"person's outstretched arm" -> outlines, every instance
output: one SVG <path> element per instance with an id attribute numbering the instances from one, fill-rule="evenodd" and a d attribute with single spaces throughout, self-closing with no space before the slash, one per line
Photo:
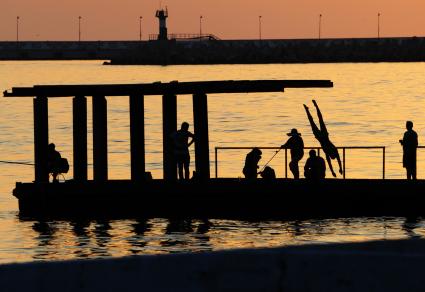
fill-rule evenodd
<path id="1" fill-rule="evenodd" d="M 304 107 L 310 124 L 314 135 L 315 135 L 316 138 L 320 136 L 320 131 L 316 124 L 315 123 L 307 105 L 303 104 Z"/>
<path id="2" fill-rule="evenodd" d="M 324 122 L 324 120 L 321 112 L 318 106 L 316 101 L 314 100 L 312 100 L 313 103 L 316 109 L 318 118 L 319 118 L 320 129 L 323 134 L 328 134 L 327 128 Z"/>
<path id="3" fill-rule="evenodd" d="M 328 163 L 329 167 L 330 170 L 334 178 L 335 176 L 336 178 L 336 175 L 333 169 L 333 166 L 332 165 L 330 156 L 326 154 L 326 159 Z"/>

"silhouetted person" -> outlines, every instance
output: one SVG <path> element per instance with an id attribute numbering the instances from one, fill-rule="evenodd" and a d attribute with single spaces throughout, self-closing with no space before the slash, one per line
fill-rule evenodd
<path id="1" fill-rule="evenodd" d="M 275 180 L 276 178 L 275 170 L 272 168 L 268 166 L 266 166 L 262 172 L 260 174 L 263 179 L 268 181 Z"/>
<path id="2" fill-rule="evenodd" d="M 320 110 L 315 100 L 312 101 L 317 111 L 317 117 L 318 115 L 320 126 L 320 130 L 316 125 L 311 115 L 308 107 L 304 103 L 304 107 L 308 117 L 313 133 L 315 137 L 319 142 L 322 148 L 325 153 L 328 164 L 330 169 L 333 176 L 336 177 L 335 173 L 332 166 L 331 159 L 337 159 L 339 166 L 339 173 L 342 174 L 342 165 L 340 157 L 337 149 L 334 144 L 330 141 L 328 132 L 325 124 Z"/>
<path id="3" fill-rule="evenodd" d="M 61 173 L 60 169 L 61 167 L 61 155 L 55 148 L 55 144 L 51 142 L 48 146 L 48 151 L 47 155 L 48 163 L 48 169 L 49 173 L 51 173 L 53 178 L 53 182 L 58 182 L 57 177 L 59 173 Z"/>
<path id="4" fill-rule="evenodd" d="M 403 139 L 399 141 L 403 147 L 403 167 L 406 168 L 407 179 L 411 179 L 416 180 L 416 169 L 418 138 L 417 133 L 413 129 L 413 122 L 407 120 L 406 125 L 407 130 L 404 134 Z"/>
<path id="5" fill-rule="evenodd" d="M 308 158 L 304 167 L 304 175 L 306 179 L 316 180 L 323 179 L 325 178 L 326 174 L 326 164 L 323 158 L 319 156 L 316 155 L 316 151 L 314 150 L 310 150 L 309 153 L 309 158 Z"/>
<path id="6" fill-rule="evenodd" d="M 260 149 L 256 147 L 255 147 L 246 155 L 245 164 L 243 169 L 243 173 L 246 179 L 256 179 L 257 177 L 257 169 L 259 168 L 258 163 L 261 158 L 262 153 Z"/>
<path id="7" fill-rule="evenodd" d="M 298 164 L 301 159 L 303 158 L 304 152 L 304 143 L 300 133 L 298 133 L 297 129 L 293 128 L 291 132 L 286 135 L 290 136 L 290 137 L 286 143 L 281 146 L 281 148 L 285 148 L 290 149 L 291 156 L 291 160 L 289 164 L 289 167 L 292 173 L 293 173 L 294 179 L 299 179 L 299 168 Z"/>
<path id="8" fill-rule="evenodd" d="M 178 168 L 179 178 L 181 180 L 185 179 L 188 180 L 190 176 L 189 166 L 190 164 L 190 160 L 189 147 L 193 144 L 195 136 L 189 130 L 189 125 L 186 121 L 181 124 L 181 129 L 177 131 L 173 134 L 174 146 L 174 151 Z M 189 138 L 193 139 L 189 143 Z M 184 177 L 183 174 L 183 168 L 184 170 Z"/>

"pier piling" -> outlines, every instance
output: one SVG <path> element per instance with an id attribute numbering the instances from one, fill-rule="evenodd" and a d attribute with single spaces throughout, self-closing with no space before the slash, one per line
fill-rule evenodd
<path id="1" fill-rule="evenodd" d="M 202 179 L 209 179 L 210 177 L 209 143 L 208 122 L 208 112 L 207 95 L 202 93 L 197 93 L 193 95 L 193 108 L 195 143 L 195 166 L 196 170 L 197 178 Z"/>
<path id="2" fill-rule="evenodd" d="M 96 181 L 104 181 L 108 180 L 108 174 L 107 151 L 107 101 L 105 96 L 93 96 L 92 108 L 93 110 L 93 179 Z"/>
<path id="3" fill-rule="evenodd" d="M 34 147 L 35 169 L 35 182 L 49 182 L 48 164 L 47 160 L 49 139 L 48 136 L 48 101 L 47 97 L 43 96 L 37 96 L 33 101 L 34 125 Z"/>
<path id="4" fill-rule="evenodd" d="M 166 94 L 162 96 L 163 130 L 163 176 L 165 180 L 177 180 L 177 169 L 174 151 L 173 150 L 173 146 L 172 135 L 177 129 L 177 99 L 176 95 L 170 94 Z"/>
<path id="5" fill-rule="evenodd" d="M 79 181 L 87 181 L 88 175 L 87 164 L 87 100 L 85 96 L 77 96 L 73 98 L 73 158 L 74 176 L 74 180 Z"/>
<path id="6" fill-rule="evenodd" d="M 131 180 L 135 181 L 139 181 L 144 180 L 145 176 L 145 151 L 144 116 L 144 95 L 132 95 L 129 97 L 130 109 L 130 136 L 131 158 Z"/>

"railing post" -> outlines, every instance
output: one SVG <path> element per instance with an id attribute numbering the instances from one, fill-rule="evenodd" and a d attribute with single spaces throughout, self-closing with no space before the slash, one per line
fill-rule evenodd
<path id="1" fill-rule="evenodd" d="M 342 153 L 343 151 L 342 156 L 343 154 L 342 163 L 342 171 L 343 179 L 347 178 L 346 177 L 345 172 L 346 156 L 346 147 L 342 147 Z"/>
<path id="2" fill-rule="evenodd" d="M 288 170 L 287 161 L 288 157 L 287 148 L 285 148 L 285 178 L 288 178 Z"/>
<path id="3" fill-rule="evenodd" d="M 386 152 L 385 154 L 386 150 L 386 148 L 384 145 L 383 150 L 383 179 L 385 179 L 385 163 L 386 161 L 385 162 L 386 156 Z"/>
<path id="4" fill-rule="evenodd" d="M 177 99 L 176 95 L 171 94 L 167 94 L 162 96 L 163 131 L 163 176 L 164 180 L 168 180 L 173 181 L 177 180 L 177 168 L 174 151 L 174 146 L 173 142 L 172 135 L 177 129 Z"/>
<path id="5" fill-rule="evenodd" d="M 193 95 L 193 111 L 194 123 L 195 145 L 195 162 L 196 172 L 197 178 L 202 179 L 210 179 L 210 170 L 209 147 L 208 117 L 208 110 L 207 95 L 203 93 L 198 93 Z"/>
<path id="6" fill-rule="evenodd" d="M 215 178 L 218 178 L 218 150 L 216 146 L 215 149 Z"/>
<path id="7" fill-rule="evenodd" d="M 34 166 L 35 174 L 35 182 L 49 182 L 48 157 L 48 145 L 49 141 L 48 134 L 48 101 L 47 97 L 43 96 L 38 96 L 33 100 L 34 128 L 34 148 L 35 168 Z"/>
<path id="8" fill-rule="evenodd" d="M 73 160 L 74 180 L 79 181 L 87 181 L 88 174 L 87 167 L 88 166 L 87 161 L 87 100 L 85 96 L 77 96 L 73 98 Z"/>
<path id="9" fill-rule="evenodd" d="M 144 122 L 144 95 L 132 95 L 129 97 L 130 109 L 130 137 L 131 159 L 131 180 L 136 181 L 140 181 L 145 179 L 145 145 Z"/>
<path id="10" fill-rule="evenodd" d="M 107 141 L 107 101 L 105 96 L 93 96 L 92 106 L 93 114 L 93 179 L 99 181 L 104 181 L 108 180 Z"/>

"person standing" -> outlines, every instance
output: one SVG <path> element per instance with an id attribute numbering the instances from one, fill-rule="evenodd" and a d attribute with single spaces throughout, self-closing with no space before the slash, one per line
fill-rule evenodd
<path id="1" fill-rule="evenodd" d="M 293 173 L 294 179 L 299 179 L 299 168 L 298 164 L 301 159 L 303 158 L 304 154 L 304 143 L 300 133 L 295 128 L 290 131 L 291 132 L 286 135 L 290 136 L 290 137 L 285 144 L 281 145 L 281 148 L 285 149 L 290 149 L 291 156 L 291 160 L 289 164 L 289 167 L 292 173 Z"/>
<path id="2" fill-rule="evenodd" d="M 179 179 L 181 180 L 185 179 L 189 181 L 190 175 L 189 169 L 190 161 L 189 147 L 193 144 L 195 137 L 189 130 L 189 125 L 186 121 L 181 124 L 181 129 L 176 131 L 173 135 L 174 145 L 174 151 L 178 168 Z M 193 139 L 189 143 L 189 138 Z M 184 175 L 182 174 L 184 169 Z"/>
<path id="3" fill-rule="evenodd" d="M 403 167 L 406 168 L 407 180 L 412 180 L 410 179 L 416 180 L 416 168 L 418 140 L 418 135 L 413 129 L 413 121 L 406 121 L 406 127 L 407 131 L 404 134 L 403 139 L 399 141 L 403 147 Z"/>

